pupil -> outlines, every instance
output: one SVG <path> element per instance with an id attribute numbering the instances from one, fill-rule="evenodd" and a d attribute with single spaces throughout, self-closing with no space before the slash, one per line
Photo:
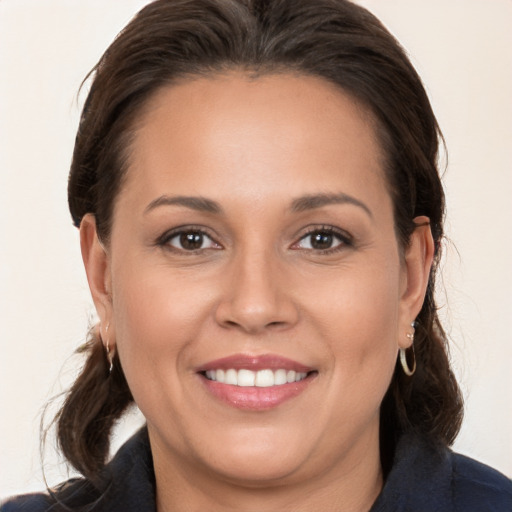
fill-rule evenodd
<path id="1" fill-rule="evenodd" d="M 326 233 L 315 233 L 312 238 L 312 247 L 316 249 L 326 249 L 332 247 L 333 238 L 332 234 Z"/>
<path id="2" fill-rule="evenodd" d="M 180 238 L 180 242 L 183 248 L 189 250 L 193 250 L 200 249 L 202 245 L 203 241 L 203 235 L 200 233 L 194 232 L 185 233 L 181 234 Z"/>

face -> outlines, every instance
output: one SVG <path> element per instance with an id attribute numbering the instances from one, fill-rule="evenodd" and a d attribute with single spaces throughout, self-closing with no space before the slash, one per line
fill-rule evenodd
<path id="1" fill-rule="evenodd" d="M 276 75 L 250 80 L 240 73 L 188 81 L 163 89 L 154 96 L 137 124 L 126 179 L 115 205 L 110 244 L 105 254 L 93 239 L 94 225 L 90 218 L 85 221 L 83 241 L 89 280 L 103 325 L 110 324 L 109 339 L 114 340 L 131 391 L 148 424 L 154 454 L 172 467 L 254 485 L 295 481 L 357 465 L 370 452 L 373 463 L 378 457 L 379 407 L 391 379 L 399 347 L 408 345 L 409 325 L 419 310 L 429 264 L 413 242 L 411 252 L 400 252 L 395 235 L 392 204 L 383 172 L 383 160 L 370 115 L 347 95 L 321 79 L 292 75 Z"/>

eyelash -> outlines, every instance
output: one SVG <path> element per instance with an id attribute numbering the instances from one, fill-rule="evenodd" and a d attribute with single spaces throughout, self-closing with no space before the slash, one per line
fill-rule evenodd
<path id="1" fill-rule="evenodd" d="M 204 238 L 210 239 L 211 243 L 216 245 L 215 249 L 219 249 L 223 247 L 219 243 L 215 241 L 214 237 L 202 227 L 197 226 L 186 226 L 182 227 L 179 227 L 165 233 L 157 239 L 156 245 L 171 250 L 183 253 L 187 253 L 193 255 L 208 248 L 201 248 L 189 250 L 175 247 L 170 244 L 171 240 L 186 234 L 193 234 L 202 236 L 204 242 Z"/>
<path id="2" fill-rule="evenodd" d="M 211 248 L 217 250 L 222 248 L 221 244 L 215 241 L 214 237 L 209 234 L 203 227 L 195 226 L 186 226 L 173 229 L 165 233 L 157 239 L 156 245 L 175 251 L 192 255 Z M 332 254 L 342 250 L 345 248 L 353 246 L 353 240 L 351 236 L 345 232 L 337 229 L 331 226 L 320 226 L 310 228 L 300 239 L 291 246 L 292 249 L 299 250 L 310 251 L 316 254 Z M 171 240 L 186 234 L 200 235 L 201 237 L 209 239 L 216 247 L 201 248 L 188 250 L 184 248 L 179 248 L 175 247 L 170 244 Z M 304 248 L 297 247 L 300 243 L 315 234 L 319 234 L 331 236 L 339 241 L 338 245 L 326 249 Z"/>
<path id="3" fill-rule="evenodd" d="M 354 247 L 353 238 L 347 233 L 331 226 L 321 226 L 310 228 L 299 240 L 299 241 L 293 244 L 292 248 L 309 237 L 315 234 L 321 234 L 331 236 L 337 239 L 340 243 L 334 247 L 332 247 L 325 249 L 302 249 L 307 251 L 311 251 L 317 254 L 333 254 L 349 247 Z"/>

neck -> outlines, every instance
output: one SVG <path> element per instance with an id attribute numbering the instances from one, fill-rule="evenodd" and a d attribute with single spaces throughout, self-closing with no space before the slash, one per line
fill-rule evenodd
<path id="1" fill-rule="evenodd" d="M 323 474 L 299 478 L 295 476 L 288 477 L 278 482 L 255 483 L 251 482 L 237 482 L 203 469 L 195 465 L 188 465 L 171 457 L 164 456 L 164 452 L 152 441 L 152 449 L 155 468 L 157 512 L 196 512 L 201 509 L 213 512 L 276 512 L 309 512 L 314 509 L 324 512 L 368 512 L 383 487 L 383 477 L 379 454 L 378 431 L 374 442 L 369 444 L 367 439 L 355 446 L 331 467 L 326 467 Z"/>

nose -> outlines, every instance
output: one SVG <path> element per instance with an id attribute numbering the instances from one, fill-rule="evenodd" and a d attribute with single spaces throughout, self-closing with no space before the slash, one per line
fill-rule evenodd
<path id="1" fill-rule="evenodd" d="M 280 265 L 276 258 L 271 255 L 260 252 L 251 254 L 241 254 L 230 263 L 229 271 L 225 275 L 223 292 L 215 313 L 217 322 L 224 327 L 235 328 L 247 333 L 254 334 L 262 333 L 269 330 L 283 330 L 295 325 L 299 317 L 299 311 L 290 294 L 290 287 L 286 277 L 287 273 Z"/>

